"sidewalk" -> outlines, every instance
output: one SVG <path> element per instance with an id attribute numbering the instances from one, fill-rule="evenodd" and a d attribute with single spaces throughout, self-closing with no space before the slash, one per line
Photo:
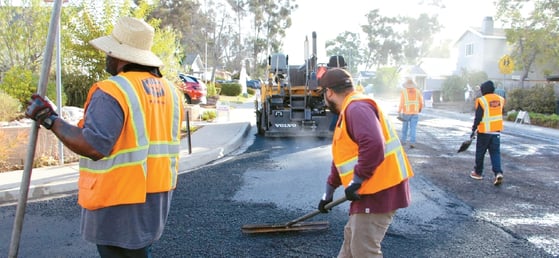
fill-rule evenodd
<path id="1" fill-rule="evenodd" d="M 187 136 L 181 140 L 181 148 L 179 168 L 181 173 L 202 166 L 220 158 L 232 152 L 242 145 L 245 137 L 249 134 L 251 127 L 251 122 L 255 120 L 252 114 L 255 112 L 249 102 L 251 109 L 243 108 L 243 104 L 224 112 L 218 112 L 218 117 L 215 122 L 208 123 L 202 122 L 198 122 L 192 123 L 201 126 L 191 136 L 191 145 L 192 153 L 189 153 L 189 144 Z M 77 190 L 78 170 L 78 163 L 73 163 L 60 166 L 37 168 L 33 169 L 32 172 L 28 194 L 28 200 L 34 200 L 64 194 L 73 193 Z M 17 203 L 20 196 L 19 190 L 21 183 L 23 174 L 23 170 L 0 173 L 0 205 L 12 204 Z"/>

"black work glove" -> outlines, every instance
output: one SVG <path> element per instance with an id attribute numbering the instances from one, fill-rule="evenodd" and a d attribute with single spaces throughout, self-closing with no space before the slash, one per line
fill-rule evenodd
<path id="1" fill-rule="evenodd" d="M 30 100 L 29 100 L 27 109 L 25 113 L 26 117 L 27 117 L 36 121 L 40 124 L 47 129 L 51 129 L 54 122 L 58 117 L 58 114 L 54 110 L 51 104 L 44 98 L 37 94 L 33 94 Z"/>
<path id="2" fill-rule="evenodd" d="M 352 201 L 359 200 L 360 198 L 359 194 L 357 192 L 361 186 L 361 183 L 357 183 L 353 182 L 345 189 L 345 193 L 346 199 Z"/>
<path id="3" fill-rule="evenodd" d="M 472 131 L 472 132 L 470 136 L 471 139 L 474 139 L 476 134 L 476 131 Z"/>
<path id="4" fill-rule="evenodd" d="M 333 199 L 331 198 L 329 199 L 321 199 L 318 206 L 318 210 L 322 213 L 327 213 L 330 211 L 324 207 L 329 203 L 333 201 Z"/>

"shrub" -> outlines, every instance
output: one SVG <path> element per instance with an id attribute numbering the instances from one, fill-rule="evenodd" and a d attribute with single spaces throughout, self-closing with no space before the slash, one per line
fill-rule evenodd
<path id="1" fill-rule="evenodd" d="M 558 128 L 559 130 L 559 115 L 555 114 L 543 114 L 531 112 L 529 112 L 530 122 L 533 126 L 534 125 L 551 128 Z M 512 111 L 507 113 L 506 120 L 509 121 L 515 121 L 518 114 L 518 112 L 514 111 Z"/>
<path id="2" fill-rule="evenodd" d="M 515 110 L 522 110 L 530 112 L 545 114 L 553 114 L 556 109 L 556 98 L 554 92 L 553 86 L 549 84 L 547 85 L 536 85 L 530 88 L 520 88 L 511 90 L 507 95 L 507 98 L 505 108 L 506 111 Z"/>
<path id="3" fill-rule="evenodd" d="M 230 96 L 237 96 L 241 94 L 242 90 L 241 85 L 238 83 L 224 83 L 222 84 L 221 85 L 221 95 Z"/>
<path id="4" fill-rule="evenodd" d="M 205 121 L 210 121 L 216 118 L 217 116 L 217 114 L 216 110 L 207 110 L 205 111 L 204 111 L 201 118 Z"/>
<path id="5" fill-rule="evenodd" d="M 36 93 L 38 88 L 39 81 L 40 79 L 38 75 L 34 75 L 30 70 L 20 67 L 14 66 L 4 74 L 2 81 L 0 83 L 0 89 L 12 97 L 16 99 L 21 103 L 21 107 L 25 107 L 32 94 Z M 46 91 L 46 95 L 53 103 L 57 103 L 56 84 L 54 80 L 49 80 Z M 63 94 L 62 99 L 62 104 L 65 105 L 65 97 Z"/>
<path id="6" fill-rule="evenodd" d="M 0 99 L 3 99 L 0 103 L 0 121 L 11 121 L 23 115 L 21 111 L 19 110 L 22 110 L 21 102 L 0 90 Z"/>
<path id="7" fill-rule="evenodd" d="M 464 101 L 464 88 L 466 84 L 467 84 L 465 79 L 459 76 L 453 75 L 448 78 L 443 82 L 442 91 L 443 100 L 446 101 Z"/>
<path id="8" fill-rule="evenodd" d="M 212 97 L 217 95 L 217 92 L 216 87 L 214 82 L 208 82 L 207 84 L 206 82 L 207 90 L 207 97 Z"/>

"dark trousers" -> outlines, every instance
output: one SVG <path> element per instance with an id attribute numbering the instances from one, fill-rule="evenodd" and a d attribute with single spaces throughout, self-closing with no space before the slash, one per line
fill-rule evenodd
<path id="1" fill-rule="evenodd" d="M 478 133 L 476 142 L 475 165 L 474 169 L 477 174 L 482 175 L 483 171 L 485 154 L 488 150 L 490 157 L 492 166 L 492 170 L 496 176 L 497 173 L 503 173 L 501 166 L 500 147 L 500 134 L 490 134 Z"/>
<path id="2" fill-rule="evenodd" d="M 140 249 L 127 249 L 115 246 L 101 245 L 97 245 L 97 249 L 99 253 L 101 258 L 152 258 L 151 251 L 151 245 L 145 247 Z"/>

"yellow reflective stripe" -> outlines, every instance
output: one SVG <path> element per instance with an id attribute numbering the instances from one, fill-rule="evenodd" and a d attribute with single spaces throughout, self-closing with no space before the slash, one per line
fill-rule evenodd
<path id="1" fill-rule="evenodd" d="M 358 157 L 356 156 L 346 161 L 336 165 L 337 168 L 339 173 L 342 177 L 347 175 L 351 173 L 353 173 L 354 168 L 358 161 Z"/>
<path id="2" fill-rule="evenodd" d="M 124 96 L 127 100 L 129 110 L 129 114 L 133 121 L 132 126 L 134 130 L 136 137 L 137 145 L 148 145 L 145 118 L 145 114 L 139 99 L 139 94 L 132 85 L 125 77 L 117 75 L 109 78 L 109 80 L 114 82 L 121 90 L 125 92 Z"/>
<path id="3" fill-rule="evenodd" d="M 82 157 L 79 162 L 80 170 L 87 171 L 94 173 L 104 173 L 108 172 L 113 169 L 116 168 L 141 164 L 146 162 L 145 158 L 148 150 L 146 146 L 137 148 L 124 150 L 114 154 L 110 156 L 97 161 L 94 161 L 86 157 Z"/>
<path id="4" fill-rule="evenodd" d="M 138 147 L 120 151 L 110 156 L 98 161 L 93 161 L 89 159 L 85 158 L 80 159 L 80 170 L 89 171 L 93 173 L 106 173 L 112 168 L 120 167 L 139 164 L 143 161 L 145 164 L 148 148 L 148 141 L 146 135 L 146 127 L 144 113 L 138 97 L 139 96 L 133 87 L 127 79 L 121 76 L 113 76 L 108 79 L 116 84 L 115 85 L 123 91 L 127 101 L 129 110 L 129 114 L 132 119 L 136 143 Z"/>
<path id="5" fill-rule="evenodd" d="M 181 105 L 180 102 L 180 98 L 177 92 L 173 90 L 173 89 L 170 85 L 169 81 L 165 80 L 171 95 L 172 95 L 173 99 L 173 111 L 172 132 L 172 141 L 175 142 L 179 142 L 180 144 L 180 133 L 181 127 L 180 129 L 181 124 L 180 123 L 181 119 L 180 114 L 180 109 Z"/>
<path id="6" fill-rule="evenodd" d="M 399 139 L 397 136 L 396 132 L 387 118 L 379 109 L 379 115 L 383 115 L 384 124 L 390 138 L 385 144 L 384 156 L 385 158 L 393 154 L 396 158 L 399 170 L 403 179 L 407 179 L 409 174 L 407 169 L 403 150 L 403 148 Z M 355 165 L 357 165 L 358 161 L 358 156 L 356 156 L 338 164 L 335 164 L 339 174 L 343 177 L 353 173 Z M 353 99 L 362 99 L 368 97 L 361 95 L 357 94 L 350 97 Z"/>
<path id="7" fill-rule="evenodd" d="M 170 159 L 170 164 L 169 171 L 171 172 L 169 175 L 172 188 L 176 187 L 178 174 L 178 163 L 180 148 L 180 129 L 181 124 L 180 123 L 181 119 L 180 114 L 180 110 L 181 104 L 180 97 L 177 92 L 173 90 L 173 88 L 169 85 L 173 85 L 167 80 L 165 80 L 173 100 L 173 109 L 172 134 L 172 142 L 165 142 L 168 148 L 169 155 L 166 157 Z"/>
<path id="8" fill-rule="evenodd" d="M 390 136 L 390 140 L 386 144 L 385 158 L 392 154 L 395 155 L 400 173 L 402 178 L 404 179 L 408 178 L 409 172 L 406 165 L 404 153 L 403 148 L 399 139 L 396 132 L 387 118 L 385 116 L 385 124 Z"/>
<path id="9" fill-rule="evenodd" d="M 419 101 L 418 98 L 415 100 L 410 100 L 409 97 L 407 89 L 404 90 L 404 95 L 405 103 L 404 103 L 406 111 L 410 111 L 412 105 L 416 105 L 417 106 L 419 105 Z"/>
<path id="10" fill-rule="evenodd" d="M 161 143 L 152 142 L 149 147 L 148 150 L 148 154 L 150 157 L 161 156 L 168 156 L 172 154 L 177 154 L 180 150 L 180 143 L 174 142 L 159 142 Z"/>
<path id="11" fill-rule="evenodd" d="M 502 115 L 497 115 L 491 116 L 489 110 L 490 108 L 486 98 L 485 97 L 481 97 L 480 100 L 481 100 L 484 107 L 484 114 L 482 118 L 481 123 L 482 121 L 485 129 L 485 132 L 489 132 L 491 130 L 490 125 L 490 123 L 494 121 L 498 121 L 502 120 Z"/>

